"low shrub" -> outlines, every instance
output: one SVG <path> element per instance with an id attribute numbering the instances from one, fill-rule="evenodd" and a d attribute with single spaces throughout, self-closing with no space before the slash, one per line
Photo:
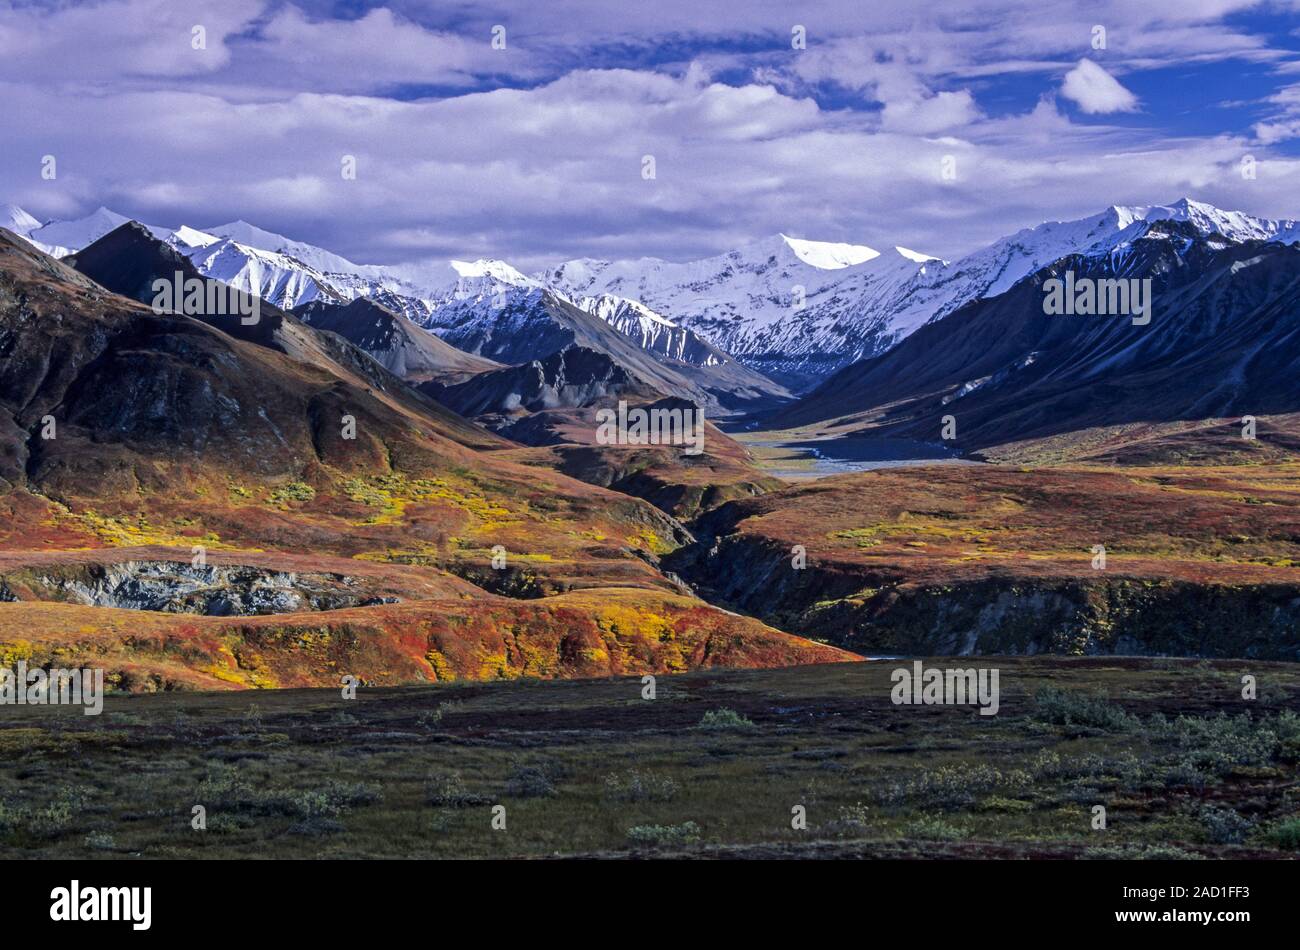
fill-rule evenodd
<path id="1" fill-rule="evenodd" d="M 1300 817 L 1286 819 L 1274 825 L 1269 831 L 1266 837 L 1268 841 L 1278 848 L 1300 851 Z"/>
<path id="2" fill-rule="evenodd" d="M 704 730 L 731 730 L 752 729 L 756 726 L 751 720 L 728 708 L 707 711 L 696 728 Z"/>
<path id="3" fill-rule="evenodd" d="M 609 800 L 625 802 L 663 802 L 670 801 L 678 794 L 679 788 L 678 783 L 669 776 L 660 776 L 653 773 L 633 769 L 618 773 L 611 773 L 605 776 L 605 797 Z"/>
<path id="4" fill-rule="evenodd" d="M 435 806 L 453 808 L 461 808 L 491 803 L 487 796 L 474 793 L 469 790 L 459 772 L 434 770 L 427 775 L 425 786 L 427 803 Z"/>
<path id="5" fill-rule="evenodd" d="M 659 846 L 692 844 L 700 841 L 700 827 L 693 821 L 687 821 L 678 825 L 648 825 L 634 826 L 628 829 L 627 838 L 634 843 Z"/>
<path id="6" fill-rule="evenodd" d="M 1061 726 L 1079 726 L 1111 732 L 1121 732 L 1135 730 L 1140 724 L 1138 719 L 1112 703 L 1101 694 L 1088 695 L 1051 687 L 1045 687 L 1036 692 L 1031 717 L 1041 721 Z"/>

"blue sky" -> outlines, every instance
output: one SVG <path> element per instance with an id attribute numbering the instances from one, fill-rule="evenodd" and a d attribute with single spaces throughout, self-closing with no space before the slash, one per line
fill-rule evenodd
<path id="1" fill-rule="evenodd" d="M 202 226 L 241 218 L 368 262 L 492 256 L 530 268 L 577 256 L 691 258 L 723 251 L 780 231 L 800 237 L 912 248 L 951 258 L 1020 227 L 1094 212 L 1108 205 L 1166 203 L 1184 195 L 1266 216 L 1300 218 L 1300 1 L 1219 0 L 916 2 L 732 3 L 668 0 L 639 5 L 579 0 L 480 3 L 106 0 L 102 2 L 0 4 L 0 80 L 7 113 L 0 159 L 0 196 L 42 218 L 78 216 L 102 204 L 154 224 Z M 341 176 L 343 156 L 356 157 L 356 179 Z M 57 159 L 57 178 L 40 175 L 47 154 Z M 493 27 L 505 29 L 505 49 L 492 48 Z M 806 49 L 790 42 L 796 26 L 806 29 Z M 655 159 L 654 179 L 642 176 L 647 154 Z M 1241 174 L 1246 157 L 1254 159 L 1254 178 Z"/>

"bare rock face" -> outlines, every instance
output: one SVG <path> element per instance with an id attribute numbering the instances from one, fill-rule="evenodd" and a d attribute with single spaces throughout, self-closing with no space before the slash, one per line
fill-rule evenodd
<path id="1" fill-rule="evenodd" d="M 426 389 L 446 406 L 468 417 L 524 411 L 533 412 L 557 408 L 586 406 L 606 397 L 627 394 L 650 395 L 654 393 L 606 355 L 583 347 L 568 346 L 543 358 L 477 376 L 460 384 Z"/>
<path id="2" fill-rule="evenodd" d="M 38 599 L 124 609 L 219 616 L 246 616 L 328 610 L 397 602 L 397 597 L 372 595 L 355 577 L 331 573 L 280 571 L 244 565 L 194 565 L 185 562 L 132 560 L 117 563 L 80 565 L 59 571 L 29 572 L 14 581 Z M 0 579 L 0 599 L 17 600 L 6 579 Z"/>
<path id="3" fill-rule="evenodd" d="M 346 304 L 316 300 L 295 309 L 294 313 L 313 328 L 335 333 L 359 347 L 395 375 L 413 381 L 436 380 L 450 384 L 461 381 L 475 374 L 502 368 L 500 364 L 485 358 L 457 350 L 432 333 L 417 326 L 405 317 L 366 297 L 359 297 Z"/>

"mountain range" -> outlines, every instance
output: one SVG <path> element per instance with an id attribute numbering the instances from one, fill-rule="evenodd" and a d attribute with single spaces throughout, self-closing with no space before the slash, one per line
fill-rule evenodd
<path id="1" fill-rule="evenodd" d="M 1266 240 L 1284 243 L 1300 239 L 1298 222 L 1262 219 L 1184 199 L 1169 206 L 1113 207 L 1087 218 L 1066 222 L 1050 222 L 1017 232 L 952 263 L 896 246 L 882 253 L 865 246 L 823 244 L 781 236 L 713 258 L 680 264 L 648 259 L 628 262 L 570 261 L 547 274 L 553 283 L 572 294 L 613 293 L 632 298 L 694 330 L 741 360 L 799 391 L 854 362 L 884 352 L 921 327 L 977 299 L 997 296 L 1048 264 L 1069 255 L 1129 241 L 1155 220 L 1186 221 L 1203 234 L 1217 233 L 1231 240 Z"/>
<path id="2" fill-rule="evenodd" d="M 778 238 L 693 264 L 571 262 L 532 276 L 494 259 L 396 268 L 362 265 L 240 222 L 207 229 L 151 227 L 101 209 L 84 220 L 44 223 L 10 206 L 0 240 L 0 426 L 3 430 L 0 600 L 17 601 L 37 625 L 61 623 L 51 649 L 68 649 L 82 626 L 104 635 L 88 648 L 121 656 L 122 683 L 280 683 L 328 683 L 345 660 L 406 677 L 492 677 L 522 670 L 561 675 L 845 659 L 784 630 L 871 652 L 1216 651 L 1216 626 L 1241 621 L 1233 655 L 1293 655 L 1296 506 L 1285 469 L 1300 447 L 1300 249 L 1295 222 L 1257 218 L 1184 201 L 1031 228 L 952 263 L 914 252 Z M 861 472 L 792 487 L 763 469 L 743 442 L 712 423 L 796 432 L 832 455 L 865 441 L 936 445 L 971 459 L 1020 461 L 1016 466 L 958 465 Z M 46 614 L 48 601 L 130 609 L 146 592 L 164 613 L 326 604 L 287 627 L 211 627 L 216 640 L 182 663 L 166 643 L 203 637 L 198 628 L 162 626 L 158 646 L 143 648 L 68 611 Z M 705 452 L 686 457 L 672 445 L 605 445 L 594 438 L 593 410 L 618 402 L 674 410 L 685 400 L 706 408 Z M 1152 305 L 1143 315 L 1057 315 L 1045 306 L 1048 287 L 1057 281 L 1149 281 Z M 260 305 L 259 317 L 154 308 L 155 282 L 177 278 Z M 223 571 L 193 576 L 175 562 L 196 544 L 222 553 Z M 1115 571 L 1099 575 L 1080 554 L 1096 542 L 1111 550 Z M 1191 639 L 1178 631 L 1190 602 L 1209 620 Z M 796 547 L 807 549 L 808 572 L 789 568 Z M 1027 470 L 1016 453 L 1056 467 Z"/>
<path id="3" fill-rule="evenodd" d="M 1262 450 L 1264 445 L 1241 438 L 1245 417 L 1271 417 L 1268 443 L 1275 449 L 1300 449 L 1295 416 L 1300 404 L 1300 243 L 1282 243 L 1295 233 L 1248 220 L 1240 227 L 1194 215 L 1144 217 L 1082 250 L 1052 261 L 996 296 L 977 300 L 925 325 L 889 351 L 846 367 L 769 421 L 773 427 L 817 426 L 836 435 L 936 442 L 943 438 L 967 455 L 1069 439 L 1053 449 L 1056 457 L 1173 458 L 1194 450 L 1239 454 Z M 1129 315 L 1069 315 L 1048 313 L 1044 300 L 1053 281 L 1078 283 L 1145 281 L 1151 288 L 1150 312 L 1134 319 Z"/>
<path id="4" fill-rule="evenodd" d="M 1300 224 L 1221 210 L 1186 198 L 1170 205 L 1110 208 L 1087 218 L 1026 228 L 952 262 L 897 246 L 881 252 L 867 246 L 811 241 L 779 235 L 715 257 L 680 263 L 648 258 L 630 261 L 572 260 L 528 277 L 502 260 L 390 266 L 356 264 L 339 255 L 238 221 L 209 228 L 148 228 L 189 256 L 200 273 L 256 294 L 281 307 L 293 308 L 318 299 L 343 303 L 365 295 L 441 334 L 472 335 L 473 312 L 523 291 L 542 291 L 595 315 L 668 358 L 700 366 L 726 362 L 729 356 L 796 389 L 808 387 L 852 362 L 883 352 L 917 329 L 973 300 L 1002 294 L 1020 280 L 1067 255 L 1128 241 L 1151 221 L 1186 221 L 1203 234 L 1217 233 L 1231 240 L 1262 240 L 1286 243 L 1300 239 Z M 57 257 L 76 251 L 124 223 L 126 217 L 101 207 L 83 219 L 44 223 L 13 205 L 0 207 L 0 224 Z"/>
<path id="5" fill-rule="evenodd" d="M 679 523 L 644 501 L 512 460 L 508 443 L 421 394 L 344 338 L 264 301 L 258 322 L 156 311 L 147 304 L 155 278 L 203 279 L 184 255 L 140 224 L 126 223 L 61 261 L 0 231 L 0 511 L 0 642 L 39 665 L 79 658 L 104 669 L 112 689 L 141 690 L 335 684 L 344 669 L 380 682 L 667 671 L 714 665 L 762 666 L 850 659 L 849 655 L 711 608 L 655 568 L 659 555 L 689 538 Z M 239 621 L 250 614 L 266 615 L 266 627 Z M 497 569 L 494 550 L 509 553 Z"/>
<path id="6" fill-rule="evenodd" d="M 1038 374 L 1052 370 L 1054 357 L 1024 333 L 1007 334 L 1008 310 L 1020 311 L 1047 271 L 1064 261 L 1096 276 L 1178 272 L 1186 277 L 1215 266 L 1212 251 L 1260 245 L 1271 255 L 1300 238 L 1300 224 L 1227 211 L 1186 198 L 1169 205 L 1108 208 L 1090 217 L 1029 227 L 952 262 L 897 246 L 882 252 L 866 246 L 812 241 L 779 235 L 719 256 L 689 262 L 572 260 L 529 276 L 501 260 L 451 261 L 399 266 L 360 265 L 323 249 L 239 221 L 208 228 L 144 226 L 143 231 L 170 247 L 201 275 L 246 291 L 349 339 L 398 375 L 439 387 L 465 384 L 473 374 L 532 364 L 526 384 L 517 373 L 475 385 L 474 405 L 509 406 L 514 378 L 533 389 L 532 402 L 566 405 L 623 387 L 609 383 L 619 373 L 629 374 L 628 389 L 693 400 L 715 417 L 775 413 L 773 425 L 796 426 L 858 414 L 932 384 L 949 387 L 940 400 L 962 398 L 964 407 L 979 407 L 1009 379 L 1024 382 L 1023 364 Z M 103 207 L 79 220 L 41 223 L 18 207 L 3 206 L 0 223 L 54 257 L 68 256 L 123 225 L 127 218 Z M 1040 431 L 1003 407 L 1000 435 L 981 422 L 967 431 L 970 448 Z M 1188 398 L 1164 415 L 1186 416 L 1211 406 L 1236 408 L 1236 401 Z M 896 434 L 931 436 L 930 420 L 904 425 L 896 412 L 890 420 Z M 970 307 L 989 313 L 959 342 L 953 328 L 971 322 Z M 546 359 L 574 346 L 602 359 Z M 1076 354 L 1074 373 L 1092 379 L 1101 367 L 1083 367 Z M 1144 365 L 1135 351 L 1107 367 Z M 590 378 L 554 376 L 577 367 Z M 1162 239 L 1170 254 L 1154 250 Z M 1097 417 L 1125 416 L 1122 409 Z"/>

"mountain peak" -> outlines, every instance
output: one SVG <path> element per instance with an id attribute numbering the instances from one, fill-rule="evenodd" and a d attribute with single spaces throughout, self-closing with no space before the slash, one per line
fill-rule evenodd
<path id="1" fill-rule="evenodd" d="M 841 269 L 863 263 L 879 256 L 880 252 L 864 245 L 856 245 L 845 243 L 817 241 L 795 238 L 782 233 L 777 237 L 801 262 L 817 268 L 828 270 Z"/>
<path id="2" fill-rule="evenodd" d="M 899 255 L 904 258 L 915 263 L 926 263 L 934 261 L 942 262 L 943 259 L 921 253 L 902 246 L 894 246 L 893 250 Z"/>
<path id="3" fill-rule="evenodd" d="M 96 210 L 81 218 L 65 220 L 53 220 L 31 231 L 27 236 L 55 256 L 60 257 L 82 249 L 132 219 L 100 205 Z M 159 235 L 169 233 L 168 229 L 144 225 L 152 232 Z"/>
<path id="4" fill-rule="evenodd" d="M 230 240 L 184 225 L 182 225 L 173 231 L 169 240 L 173 243 L 179 242 L 189 247 L 206 247 L 224 240 Z"/>
<path id="5" fill-rule="evenodd" d="M 1149 222 L 1165 220 L 1188 222 L 1204 234 L 1217 233 L 1232 240 L 1271 240 L 1288 232 L 1294 232 L 1297 226 L 1296 221 L 1267 219 L 1239 211 L 1224 210 L 1213 205 L 1186 197 L 1182 197 L 1169 205 L 1133 210 L 1144 212 L 1141 217 Z"/>
<path id="6" fill-rule="evenodd" d="M 240 219 L 235 221 L 202 230 L 207 233 L 230 239 L 240 243 L 272 251 L 278 251 L 281 247 L 293 243 L 283 235 L 268 231 Z"/>
<path id="7" fill-rule="evenodd" d="M 246 248 L 290 256 L 296 260 L 324 274 L 356 272 L 360 267 L 346 258 L 312 244 L 295 240 L 284 235 L 261 228 L 241 219 L 201 230 L 209 234 L 228 239 Z"/>
<path id="8" fill-rule="evenodd" d="M 24 237 L 41 226 L 41 222 L 20 207 L 10 204 L 0 204 L 0 226 Z"/>
<path id="9" fill-rule="evenodd" d="M 457 260 L 448 261 L 449 265 L 460 279 L 488 278 L 516 286 L 537 286 L 538 282 L 528 277 L 506 262 L 487 258 L 470 262 Z"/>

